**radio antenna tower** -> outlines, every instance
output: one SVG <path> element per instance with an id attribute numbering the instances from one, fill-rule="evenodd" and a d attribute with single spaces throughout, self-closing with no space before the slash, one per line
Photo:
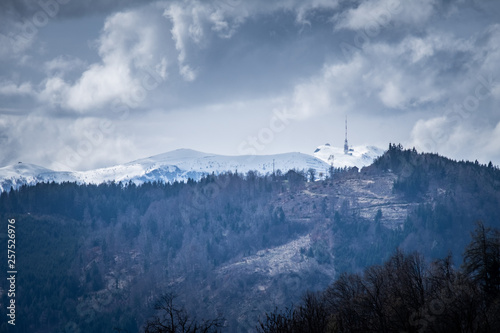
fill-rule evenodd
<path id="1" fill-rule="evenodd" d="M 344 154 L 349 154 L 349 148 L 347 134 L 347 117 L 346 115 L 345 122 L 345 135 L 344 150 Z"/>

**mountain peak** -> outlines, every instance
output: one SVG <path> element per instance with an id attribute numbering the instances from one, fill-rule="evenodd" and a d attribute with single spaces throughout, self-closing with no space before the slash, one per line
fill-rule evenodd
<path id="1" fill-rule="evenodd" d="M 53 171 L 34 164 L 18 162 L 18 163 L 13 165 L 7 166 L 0 168 L 0 173 L 4 176 L 13 175 L 30 175 L 43 173 Z"/>
<path id="2" fill-rule="evenodd" d="M 345 153 L 343 148 L 331 146 L 330 144 L 326 143 L 325 145 L 321 145 L 317 147 L 313 154 L 317 158 L 335 167 L 352 167 L 356 166 L 360 169 L 365 166 L 371 165 L 376 158 L 384 153 L 383 149 L 373 146 L 351 146 L 348 151 L 348 154 Z"/>

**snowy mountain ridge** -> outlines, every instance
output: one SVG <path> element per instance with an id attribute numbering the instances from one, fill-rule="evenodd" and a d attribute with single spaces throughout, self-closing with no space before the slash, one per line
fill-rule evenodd
<path id="1" fill-rule="evenodd" d="M 272 155 L 227 156 L 204 153 L 188 149 L 179 149 L 173 151 L 115 166 L 86 171 L 55 171 L 31 164 L 22 163 L 0 168 L 0 191 L 8 190 L 12 187 L 17 188 L 24 184 L 33 185 L 39 182 L 76 182 L 80 184 L 98 184 L 111 181 L 120 182 L 127 182 L 131 181 L 137 184 L 141 184 L 148 181 L 161 181 L 165 182 L 186 181 L 190 178 L 198 180 L 204 175 L 213 173 L 218 174 L 228 171 L 246 173 L 252 169 L 263 175 L 273 173 L 273 161 L 275 170 L 287 171 L 293 169 L 299 170 L 313 168 L 319 173 L 325 173 L 329 165 L 312 156 L 300 153 L 288 153 Z"/>
<path id="2" fill-rule="evenodd" d="M 342 159 L 339 153 L 340 149 L 324 145 L 319 147 L 313 156 L 301 153 L 287 153 L 271 155 L 252 155 L 230 156 L 211 154 L 188 149 L 180 149 L 118 165 L 86 171 L 54 171 L 37 165 L 21 163 L 0 168 L 0 192 L 8 190 L 12 187 L 16 189 L 25 184 L 33 185 L 39 182 L 76 182 L 80 184 L 97 184 L 114 181 L 119 182 L 132 182 L 139 184 L 150 181 L 172 182 L 177 181 L 183 182 L 189 179 L 199 180 L 203 175 L 214 173 L 218 174 L 229 171 L 244 173 L 254 170 L 263 175 L 270 174 L 275 170 L 286 172 L 293 169 L 302 170 L 315 169 L 317 175 L 326 175 L 330 166 L 328 156 L 335 154 L 334 167 L 353 166 L 360 168 L 371 163 L 375 157 L 382 154 L 383 150 L 365 148 L 366 152 L 356 146 L 352 156 L 345 155 Z"/>
<path id="3" fill-rule="evenodd" d="M 328 144 L 318 146 L 313 155 L 324 162 L 334 166 L 335 168 L 352 167 L 356 167 L 360 169 L 365 166 L 371 165 L 376 158 L 384 153 L 383 149 L 373 146 L 351 146 L 347 154 L 345 154 L 344 149 L 339 147 L 335 147 Z"/>

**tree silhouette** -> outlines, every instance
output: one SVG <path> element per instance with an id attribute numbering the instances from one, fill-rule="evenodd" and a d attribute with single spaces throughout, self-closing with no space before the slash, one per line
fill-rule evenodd
<path id="1" fill-rule="evenodd" d="M 472 241 L 467 247 L 464 254 L 464 272 L 469 275 L 471 279 L 482 287 L 484 293 L 490 298 L 495 299 L 500 293 L 500 234 L 498 230 L 494 230 L 486 226 L 480 221 L 476 223 L 476 228 L 472 234 Z"/>
<path id="2" fill-rule="evenodd" d="M 167 293 L 162 295 L 156 303 L 155 308 L 158 312 L 158 314 L 148 321 L 145 326 L 144 333 L 212 333 L 219 332 L 222 327 L 224 327 L 224 320 L 221 316 L 210 320 L 204 320 L 200 323 L 191 318 L 184 307 L 180 307 L 174 303 L 176 296 L 171 293 Z"/>

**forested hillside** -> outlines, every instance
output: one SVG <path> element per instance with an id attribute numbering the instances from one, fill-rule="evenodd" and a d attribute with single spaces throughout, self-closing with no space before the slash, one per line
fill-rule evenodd
<path id="1" fill-rule="evenodd" d="M 500 240 L 500 230 L 489 228 L 478 222 L 470 243 L 465 250 L 462 267 L 458 268 L 454 267 L 450 256 L 427 263 L 422 255 L 417 252 L 408 254 L 398 251 L 382 265 L 368 266 L 361 274 L 345 273 L 341 275 L 325 290 L 317 293 L 306 293 L 298 306 L 273 311 L 266 314 L 265 319 L 260 320 L 258 327 L 259 333 L 284 332 L 333 332 L 472 332 L 491 333 L 500 331 Z"/>
<path id="2" fill-rule="evenodd" d="M 453 161 L 434 154 L 422 154 L 390 144 L 390 149 L 372 165 L 361 169 L 332 169 L 327 180 L 313 181 L 316 172 L 307 170 L 261 176 L 254 172 L 239 174 L 207 175 L 198 182 L 148 183 L 141 185 L 114 183 L 91 185 L 40 183 L 35 186 L 26 186 L 0 194 L 1 229 L 7 230 L 7 219 L 16 219 L 18 289 L 17 298 L 17 332 L 111 332 L 114 328 L 137 332 L 154 313 L 154 305 L 159 296 L 173 291 L 192 316 L 200 319 L 224 317 L 227 332 L 244 332 L 255 328 L 259 318 L 279 307 L 299 302 L 304 292 L 323 290 L 342 274 L 361 273 L 366 267 L 389 260 L 398 247 L 406 251 L 418 250 L 429 260 L 446 257 L 450 251 L 458 264 L 476 220 L 482 220 L 485 225 L 498 227 L 500 222 L 500 171 L 492 165 Z M 2 304 L 6 304 L 7 281 L 1 281 Z M 7 258 L 7 245 L 0 250 Z M 6 259 L 0 269 L 6 270 Z"/>

